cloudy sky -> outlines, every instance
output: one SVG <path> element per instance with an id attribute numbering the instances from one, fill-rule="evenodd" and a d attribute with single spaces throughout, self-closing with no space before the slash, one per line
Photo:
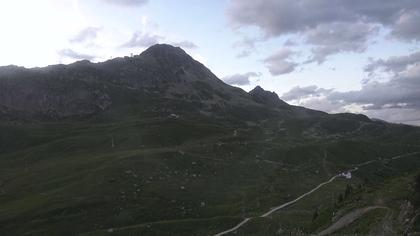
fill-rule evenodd
<path id="1" fill-rule="evenodd" d="M 216 0 L 209 1 L 181 0 L 4 0 L 0 2 L 0 65 L 14 64 L 27 67 L 33 67 L 59 63 L 68 63 L 78 60 L 102 61 L 115 57 L 140 53 L 154 43 L 169 43 L 183 48 L 197 60 L 202 62 L 227 83 L 249 90 L 258 85 L 268 90 L 277 92 L 281 98 L 291 103 L 329 112 L 356 112 L 389 121 L 420 125 L 420 8 L 420 1 L 416 0 Z"/>

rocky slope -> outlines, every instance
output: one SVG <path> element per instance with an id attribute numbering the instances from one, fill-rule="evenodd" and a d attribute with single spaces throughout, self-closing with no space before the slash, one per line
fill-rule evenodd
<path id="1" fill-rule="evenodd" d="M 13 66 L 0 67 L 0 114 L 6 114 L 23 112 L 26 114 L 54 118 L 91 115 L 110 108 L 114 100 L 111 90 L 118 88 L 121 96 L 127 91 L 138 94 L 154 94 L 163 99 L 177 99 L 199 103 L 203 110 L 221 109 L 227 106 L 233 106 L 256 105 L 247 93 L 241 90 L 225 84 L 205 67 L 193 59 L 180 48 L 176 48 L 169 45 L 154 45 L 139 55 L 131 57 L 118 58 L 101 63 L 92 63 L 88 61 L 81 61 L 68 65 L 57 65 L 40 68 L 27 69 Z"/>

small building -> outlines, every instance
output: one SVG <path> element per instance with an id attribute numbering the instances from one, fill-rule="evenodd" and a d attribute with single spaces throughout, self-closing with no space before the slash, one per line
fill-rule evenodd
<path id="1" fill-rule="evenodd" d="M 178 119 L 180 116 L 176 114 L 173 113 L 169 115 L 168 118 L 173 119 Z"/>
<path id="2" fill-rule="evenodd" d="M 343 172 L 340 174 L 338 175 L 341 177 L 343 177 L 347 179 L 351 179 L 352 177 L 351 172 L 349 171 L 347 172 Z"/>

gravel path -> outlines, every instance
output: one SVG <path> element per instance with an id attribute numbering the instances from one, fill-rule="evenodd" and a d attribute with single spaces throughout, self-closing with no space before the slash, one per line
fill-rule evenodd
<path id="1" fill-rule="evenodd" d="M 246 218 L 238 224 L 232 228 L 214 235 L 215 236 L 221 236 L 235 231 L 244 225 L 251 220 L 255 218 L 262 217 L 266 217 L 279 210 L 297 202 L 303 198 L 311 194 L 316 191 L 323 186 L 335 180 L 341 174 L 337 174 L 327 181 L 320 184 L 316 187 L 293 200 L 273 208 L 260 216 Z M 322 233 L 330 228 L 335 227 L 345 224 L 347 222 L 346 219 L 351 219 L 351 215 L 344 219 L 347 215 L 338 221 L 327 229 L 321 232 L 319 235 L 327 235 Z M 358 170 L 358 168 L 378 161 L 379 160 L 371 160 L 366 162 L 358 164 L 353 168 L 343 172 L 354 172 Z M 389 158 L 389 160 L 396 160 L 405 157 L 413 155 L 419 154 L 420 152 L 415 152 L 411 153 L 403 154 Z M 358 210 L 366 210 L 373 210 L 369 207 Z M 360 214 L 359 217 L 367 212 L 362 211 L 361 215 L 360 212 L 354 212 Z M 339 222 L 343 218 L 343 222 L 339 223 Z M 354 221 L 353 219 L 350 223 Z M 338 224 L 337 226 L 333 225 Z M 375 207 L 378 208 L 378 206 Z"/>

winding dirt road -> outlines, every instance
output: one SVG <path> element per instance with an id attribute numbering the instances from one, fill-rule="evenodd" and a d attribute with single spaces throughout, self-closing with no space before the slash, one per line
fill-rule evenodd
<path id="1" fill-rule="evenodd" d="M 316 191 L 323 186 L 333 181 L 338 177 L 342 175 L 338 174 L 337 174 L 327 181 L 320 184 L 311 190 L 305 193 L 297 198 L 293 200 L 276 207 L 273 208 L 267 212 L 259 216 L 246 218 L 238 224 L 232 228 L 222 232 L 216 234 L 213 236 L 221 236 L 235 231 L 244 225 L 251 220 L 255 218 L 264 217 L 266 217 L 279 210 L 297 202 L 300 200 Z M 355 165 L 354 164 L 355 167 L 344 172 L 353 172 L 357 171 L 360 167 L 379 161 L 379 160 L 374 159 L 376 160 L 371 160 L 366 162 Z M 405 157 L 413 155 L 419 154 L 420 152 L 412 152 L 414 153 L 409 153 L 396 156 L 390 158 L 387 160 L 396 160 Z M 334 226 L 333 224 L 330 228 Z M 338 223 L 340 222 L 335 222 Z"/>
<path id="2" fill-rule="evenodd" d="M 335 180 L 339 175 L 336 175 L 327 181 L 320 184 L 319 185 L 308 192 L 291 201 L 288 202 L 276 207 L 261 215 L 260 216 L 247 218 L 234 227 L 225 231 L 224 231 L 214 235 L 216 236 L 221 236 L 235 231 L 252 219 L 260 217 L 266 217 L 279 210 L 290 205 L 295 203 L 305 197 L 311 194 L 323 186 Z"/>

